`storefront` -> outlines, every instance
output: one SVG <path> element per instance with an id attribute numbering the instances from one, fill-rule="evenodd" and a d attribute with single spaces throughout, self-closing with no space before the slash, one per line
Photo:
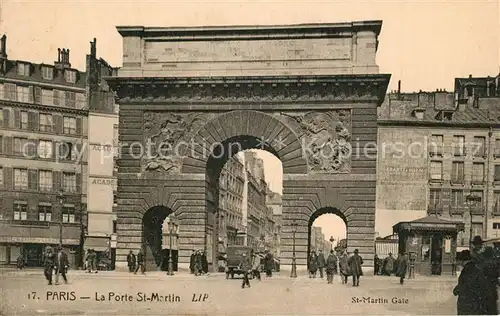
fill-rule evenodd
<path id="1" fill-rule="evenodd" d="M 411 260 L 415 260 L 415 275 L 451 275 L 455 267 L 455 263 L 457 244 L 457 233 L 464 230 L 464 225 L 463 223 L 442 219 L 435 216 L 428 216 L 423 218 L 407 222 L 400 222 L 393 226 L 393 230 L 399 237 L 399 253 L 407 252 Z"/>

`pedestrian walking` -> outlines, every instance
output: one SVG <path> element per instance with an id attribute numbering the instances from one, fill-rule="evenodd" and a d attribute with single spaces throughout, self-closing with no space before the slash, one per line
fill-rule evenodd
<path id="1" fill-rule="evenodd" d="M 190 272 L 191 274 L 195 274 L 195 267 L 196 253 L 194 249 L 193 248 L 192 253 L 190 257 L 190 266 L 189 264 Z"/>
<path id="2" fill-rule="evenodd" d="M 94 273 L 98 273 L 97 262 L 97 252 L 93 249 L 92 248 L 91 257 L 91 261 L 92 271 L 94 271 Z"/>
<path id="3" fill-rule="evenodd" d="M 92 249 L 88 249 L 87 251 L 86 258 L 86 264 L 87 272 L 90 273 L 92 272 Z"/>
<path id="4" fill-rule="evenodd" d="M 379 259 L 378 255 L 376 253 L 374 256 L 374 275 L 378 275 L 379 273 L 380 266 Z"/>
<path id="5" fill-rule="evenodd" d="M 195 275 L 197 276 L 203 274 L 203 270 L 202 257 L 201 253 L 198 249 L 195 254 Z"/>
<path id="6" fill-rule="evenodd" d="M 384 259 L 383 270 L 384 274 L 388 276 L 389 276 L 394 272 L 395 262 L 395 258 L 394 258 L 392 253 L 389 253 L 389 256 Z"/>
<path id="7" fill-rule="evenodd" d="M 134 274 L 137 274 L 140 268 L 142 274 L 144 275 L 146 271 L 145 264 L 145 258 L 144 253 L 142 249 L 140 249 L 137 256 L 137 264 Z"/>
<path id="8" fill-rule="evenodd" d="M 264 259 L 264 268 L 266 275 L 266 277 L 272 277 L 272 272 L 274 264 L 274 260 L 273 255 L 268 251 L 270 250 L 266 250 L 266 253 Z"/>
<path id="9" fill-rule="evenodd" d="M 326 266 L 327 282 L 328 284 L 332 284 L 333 282 L 333 278 L 336 273 L 337 269 L 337 259 L 335 255 L 333 250 L 331 250 L 329 255 L 326 261 Z"/>
<path id="10" fill-rule="evenodd" d="M 243 275 L 242 288 L 245 288 L 245 284 L 246 285 L 251 288 L 249 280 L 248 275 L 251 269 L 250 261 L 245 252 L 242 255 L 242 259 L 240 263 L 239 269 L 243 272 Z"/>
<path id="11" fill-rule="evenodd" d="M 55 264 L 55 284 L 59 286 L 59 275 L 60 273 L 63 278 L 64 282 L 66 284 L 68 283 L 66 273 L 67 273 L 67 269 L 69 265 L 68 255 L 64 252 L 62 246 L 59 246 L 58 249 L 57 258 Z"/>
<path id="12" fill-rule="evenodd" d="M 341 278 L 342 280 L 342 284 L 347 284 L 348 280 L 348 276 L 351 274 L 348 262 L 348 256 L 347 252 L 344 252 L 339 260 L 339 266 Z"/>
<path id="13" fill-rule="evenodd" d="M 17 269 L 23 270 L 21 269 L 23 269 L 25 265 L 24 254 L 22 251 L 17 258 L 16 261 L 16 265 Z"/>
<path id="14" fill-rule="evenodd" d="M 315 251 L 312 251 L 310 255 L 308 260 L 309 266 L 309 278 L 316 278 L 317 268 L 317 257 L 315 253 Z"/>
<path id="15" fill-rule="evenodd" d="M 253 255 L 253 261 L 251 269 L 252 271 L 252 275 L 260 281 L 261 279 L 260 271 L 261 265 L 261 259 L 255 252 Z"/>
<path id="16" fill-rule="evenodd" d="M 130 274 L 131 273 L 135 271 L 136 261 L 136 257 L 132 250 L 130 250 L 129 254 L 127 256 L 127 261 Z"/>
<path id="17" fill-rule="evenodd" d="M 470 250 L 463 250 L 460 254 L 460 260 L 463 267 L 459 277 L 457 286 L 453 289 L 453 293 L 457 298 L 457 315 L 487 315 L 487 307 L 486 298 L 490 289 L 488 286 L 485 275 L 479 261 L 472 257 Z"/>
<path id="18" fill-rule="evenodd" d="M 207 257 L 205 251 L 201 252 L 201 256 L 202 270 L 203 274 L 208 274 L 208 262 Z"/>
<path id="19" fill-rule="evenodd" d="M 400 278 L 400 284 L 403 285 L 404 283 L 404 279 L 406 275 L 408 266 L 408 258 L 406 253 L 402 254 L 398 254 L 398 257 L 396 261 L 396 276 Z"/>
<path id="20" fill-rule="evenodd" d="M 348 263 L 352 277 L 353 277 L 353 286 L 359 286 L 359 282 L 360 278 L 363 274 L 362 269 L 361 267 L 363 263 L 363 259 L 359 255 L 359 250 L 355 249 L 353 255 L 348 259 Z"/>
<path id="21" fill-rule="evenodd" d="M 498 315 L 498 295 L 499 277 L 500 277 L 499 273 L 500 267 L 498 263 L 494 257 L 494 251 L 492 247 L 486 247 L 483 253 L 484 263 L 484 271 L 487 282 L 486 283 L 488 289 L 485 303 L 486 313 L 488 315 Z"/>
<path id="22" fill-rule="evenodd" d="M 51 247 L 47 246 L 45 250 L 44 259 L 44 274 L 48 282 L 48 285 L 52 285 L 53 270 L 55 262 L 55 255 Z"/>
<path id="23" fill-rule="evenodd" d="M 319 250 L 318 256 L 317 257 L 317 261 L 318 269 L 320 274 L 320 278 L 324 278 L 323 271 L 326 264 L 324 255 L 322 250 Z"/>

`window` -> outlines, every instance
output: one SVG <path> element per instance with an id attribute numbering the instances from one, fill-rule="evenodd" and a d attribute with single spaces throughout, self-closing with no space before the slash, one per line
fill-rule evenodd
<path id="1" fill-rule="evenodd" d="M 463 183 L 464 181 L 464 162 L 452 162 L 451 181 L 453 183 Z"/>
<path id="2" fill-rule="evenodd" d="M 43 66 L 42 69 L 42 78 L 48 80 L 52 80 L 54 72 L 52 67 Z"/>
<path id="3" fill-rule="evenodd" d="M 76 72 L 72 70 L 66 70 L 64 73 L 65 78 L 66 82 L 71 83 L 75 83 L 76 81 Z"/>
<path id="4" fill-rule="evenodd" d="M 77 153 L 72 143 L 68 142 L 61 142 L 58 147 L 59 149 L 59 157 L 63 160 L 71 160 L 76 161 L 77 159 Z"/>
<path id="5" fill-rule="evenodd" d="M 39 221 L 43 221 L 50 222 L 52 219 L 52 215 L 51 206 L 47 205 L 39 205 L 38 208 L 38 219 Z"/>
<path id="6" fill-rule="evenodd" d="M 14 154 L 19 155 L 28 155 L 29 148 L 27 148 L 29 144 L 28 143 L 28 139 L 26 138 L 21 138 L 15 137 L 14 140 Z"/>
<path id="7" fill-rule="evenodd" d="M 462 207 L 463 207 L 464 203 L 464 197 L 463 190 L 452 190 L 451 195 L 451 206 L 455 208 Z"/>
<path id="8" fill-rule="evenodd" d="M 472 178 L 472 182 L 475 183 L 483 183 L 484 181 L 484 163 L 473 163 Z"/>
<path id="9" fill-rule="evenodd" d="M 465 154 L 465 137 L 463 136 L 454 136 L 453 147 L 453 151 L 455 156 L 464 156 Z"/>
<path id="10" fill-rule="evenodd" d="M 479 201 L 474 205 L 478 206 L 483 206 L 483 202 L 484 198 L 483 195 L 484 195 L 482 190 L 475 190 L 471 191 L 471 194 L 476 196 L 479 197 Z"/>
<path id="11" fill-rule="evenodd" d="M 4 94 L 5 99 L 13 101 L 16 101 L 17 99 L 16 86 L 15 84 L 5 83 L 4 86 Z"/>
<path id="12" fill-rule="evenodd" d="M 40 191 L 52 191 L 53 185 L 53 178 L 52 171 L 48 170 L 40 170 L 39 173 L 39 185 Z"/>
<path id="13" fill-rule="evenodd" d="M 63 119 L 63 130 L 64 134 L 76 134 L 76 118 L 72 117 L 66 117 L 66 115 Z"/>
<path id="14" fill-rule="evenodd" d="M 86 103 L 86 98 L 84 93 L 76 93 L 76 108 L 81 109 L 85 107 Z"/>
<path id="15" fill-rule="evenodd" d="M 55 90 L 53 90 L 53 105 L 64 105 L 64 95 L 63 91 Z"/>
<path id="16" fill-rule="evenodd" d="M 76 104 L 76 96 L 75 92 L 66 91 L 65 94 L 65 106 L 69 107 L 74 108 Z"/>
<path id="17" fill-rule="evenodd" d="M 53 90 L 43 89 L 42 90 L 42 99 L 41 103 L 44 105 L 50 105 L 50 106 L 54 105 L 54 94 Z"/>
<path id="18" fill-rule="evenodd" d="M 23 129 L 27 130 L 28 128 L 28 126 L 29 116 L 27 111 L 21 111 L 20 113 L 21 119 L 20 124 L 20 128 Z"/>
<path id="19" fill-rule="evenodd" d="M 65 223 L 75 223 L 75 209 L 76 208 L 72 207 L 65 206 L 64 208 L 63 206 L 62 217 L 62 222 Z"/>
<path id="20" fill-rule="evenodd" d="M 25 202 L 14 202 L 13 208 L 14 210 L 14 220 L 27 220 L 27 203 Z"/>
<path id="21" fill-rule="evenodd" d="M 500 229 L 500 223 L 492 223 L 492 228 L 498 230 L 496 229 Z"/>
<path id="22" fill-rule="evenodd" d="M 500 156 L 500 139 L 496 139 L 495 141 L 495 145 L 494 154 L 496 157 L 499 156 Z"/>
<path id="23" fill-rule="evenodd" d="M 53 155 L 52 154 L 53 147 L 52 142 L 53 141 L 44 140 L 40 140 L 38 144 L 38 150 L 37 148 L 38 155 L 40 158 L 47 159 L 51 159 Z"/>
<path id="24" fill-rule="evenodd" d="M 441 190 L 439 189 L 430 189 L 430 197 L 429 202 L 431 206 L 436 206 L 441 204 Z"/>
<path id="25" fill-rule="evenodd" d="M 14 188 L 17 189 L 28 189 L 28 170 L 26 169 L 21 169 L 15 168 L 14 171 Z"/>
<path id="26" fill-rule="evenodd" d="M 72 192 L 72 193 L 76 192 L 76 174 L 74 173 L 63 173 L 63 191 L 68 192 Z"/>
<path id="27" fill-rule="evenodd" d="M 482 236 L 483 234 L 483 224 L 481 223 L 473 223 L 472 226 L 472 231 L 473 235 L 471 236 Z"/>
<path id="28" fill-rule="evenodd" d="M 493 213 L 497 213 L 496 214 L 500 213 L 500 191 L 494 191 L 493 209 Z"/>
<path id="29" fill-rule="evenodd" d="M 442 154 L 443 144 L 443 135 L 433 135 L 431 136 L 430 153 L 436 155 L 440 155 Z"/>
<path id="30" fill-rule="evenodd" d="M 485 156 L 485 137 L 474 137 L 474 142 L 473 147 L 474 153 L 473 151 L 473 156 L 477 157 L 481 157 Z"/>
<path id="31" fill-rule="evenodd" d="M 3 167 L 0 166 L 0 188 L 3 187 L 3 181 L 4 177 L 3 172 Z"/>
<path id="32" fill-rule="evenodd" d="M 18 75 L 23 76 L 29 76 L 30 74 L 30 65 L 25 63 L 18 63 L 17 67 L 17 71 Z"/>
<path id="33" fill-rule="evenodd" d="M 41 113 L 39 116 L 39 130 L 43 132 L 52 132 L 53 123 L 51 114 L 45 114 Z"/>
<path id="34" fill-rule="evenodd" d="M 442 181 L 442 162 L 438 161 L 431 161 L 430 170 L 430 177 L 431 181 Z"/>
<path id="35" fill-rule="evenodd" d="M 33 87 L 19 86 L 16 87 L 17 95 L 17 100 L 18 102 L 33 103 Z"/>

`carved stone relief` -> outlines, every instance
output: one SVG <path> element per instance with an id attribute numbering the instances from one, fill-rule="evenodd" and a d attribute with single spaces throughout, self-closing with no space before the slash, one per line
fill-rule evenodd
<path id="1" fill-rule="evenodd" d="M 207 113 L 185 113 L 163 112 L 146 112 L 143 117 L 144 133 L 146 148 L 146 152 L 143 158 L 143 169 L 147 171 L 162 171 L 170 173 L 179 173 L 182 166 L 182 152 L 186 147 L 190 145 L 189 141 L 203 125 L 215 116 L 215 114 Z"/>
<path id="2" fill-rule="evenodd" d="M 280 119 L 285 120 L 295 128 L 301 135 L 301 142 L 303 154 L 306 155 L 310 172 L 327 173 L 345 173 L 350 172 L 352 147 L 350 143 L 351 137 L 351 111 L 348 109 L 320 112 L 315 111 L 307 112 L 279 113 Z"/>

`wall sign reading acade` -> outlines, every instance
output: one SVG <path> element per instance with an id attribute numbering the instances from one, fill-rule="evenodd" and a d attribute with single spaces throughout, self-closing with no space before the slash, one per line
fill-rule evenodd
<path id="1" fill-rule="evenodd" d="M 116 179 L 102 178 L 92 178 L 91 183 L 92 184 L 107 185 L 111 185 L 115 186 L 117 185 L 117 181 Z"/>

